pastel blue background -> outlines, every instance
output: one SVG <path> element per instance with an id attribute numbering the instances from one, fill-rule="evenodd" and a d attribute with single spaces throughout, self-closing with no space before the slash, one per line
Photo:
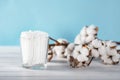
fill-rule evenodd
<path id="1" fill-rule="evenodd" d="M 72 42 L 83 26 L 86 25 L 94 24 L 98 26 L 99 26 L 99 33 L 98 37 L 101 39 L 106 40 L 113 40 L 120 41 L 120 0 L 0 0 L 0 45 L 19 45 L 19 38 L 21 31 L 30 30 L 40 30 L 50 33 L 48 34 L 56 39 L 59 38 L 65 38 Z"/>

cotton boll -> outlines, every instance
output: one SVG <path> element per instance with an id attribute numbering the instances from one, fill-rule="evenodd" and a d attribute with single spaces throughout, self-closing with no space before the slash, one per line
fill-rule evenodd
<path id="1" fill-rule="evenodd" d="M 94 35 L 89 35 L 85 38 L 85 42 L 88 43 L 92 41 L 96 38 Z"/>
<path id="2" fill-rule="evenodd" d="M 106 41 L 106 43 L 107 47 L 116 48 L 117 46 L 118 45 L 114 42 L 110 41 Z"/>
<path id="3" fill-rule="evenodd" d="M 63 38 L 56 40 L 60 43 L 61 43 L 65 44 L 69 42 L 65 39 L 61 39 Z"/>
<path id="4" fill-rule="evenodd" d="M 101 59 L 102 59 L 104 64 L 112 64 L 113 63 L 111 59 L 107 57 L 110 57 L 106 55 L 102 56 Z"/>
<path id="5" fill-rule="evenodd" d="M 83 62 L 88 61 L 88 57 L 87 57 L 83 55 L 78 55 L 77 60 L 81 62 Z"/>
<path id="6" fill-rule="evenodd" d="M 62 58 L 66 57 L 64 55 L 66 47 L 67 46 L 62 45 L 58 45 L 58 46 L 53 47 L 52 51 L 53 53 L 54 54 L 58 57 Z M 58 39 L 57 41 L 61 44 L 68 44 L 68 41 L 65 39 Z M 56 42 L 55 44 L 57 44 Z"/>
<path id="7" fill-rule="evenodd" d="M 89 49 L 90 50 L 94 48 L 94 46 L 90 43 L 86 45 L 89 45 L 87 46 Z"/>
<path id="8" fill-rule="evenodd" d="M 73 50 L 75 46 L 75 44 L 74 43 L 70 43 L 67 48 L 68 50 L 73 51 Z"/>
<path id="9" fill-rule="evenodd" d="M 118 54 L 116 49 L 111 49 L 110 47 L 106 47 L 107 53 L 109 55 L 113 56 L 117 54 Z"/>
<path id="10" fill-rule="evenodd" d="M 115 63 L 119 62 L 120 58 L 120 55 L 118 54 L 116 54 L 116 55 L 112 57 L 113 62 Z"/>
<path id="11" fill-rule="evenodd" d="M 90 25 L 89 26 L 90 29 L 94 29 L 98 26 L 96 26 L 92 24 Z"/>
<path id="12" fill-rule="evenodd" d="M 75 60 L 79 54 L 80 53 L 74 50 L 72 54 L 72 55 L 74 58 Z"/>
<path id="13" fill-rule="evenodd" d="M 69 44 L 65 50 L 64 56 L 68 56 L 67 57 L 68 62 L 70 59 L 70 55 L 71 57 L 75 46 L 75 45 L 76 44 L 72 43 L 70 44 Z"/>
<path id="14" fill-rule="evenodd" d="M 93 35 L 97 33 L 94 29 L 87 28 L 87 32 L 86 30 L 87 34 L 89 34 Z"/>
<path id="15" fill-rule="evenodd" d="M 74 43 L 70 43 L 65 50 L 65 51 L 64 55 L 67 56 L 67 55 L 72 53 L 74 49 L 75 45 Z"/>
<path id="16" fill-rule="evenodd" d="M 74 42 L 76 44 L 82 44 L 81 39 L 81 38 L 80 34 L 78 34 L 75 39 Z"/>
<path id="17" fill-rule="evenodd" d="M 55 46 L 53 49 L 53 53 L 56 54 L 57 57 L 63 58 L 64 56 L 65 46 Z"/>
<path id="18" fill-rule="evenodd" d="M 84 46 L 81 48 L 80 49 L 80 53 L 84 55 L 84 56 L 88 56 L 89 55 L 89 51 L 88 47 Z"/>
<path id="19" fill-rule="evenodd" d="M 108 58 L 106 58 L 103 63 L 105 64 L 109 64 L 109 65 L 113 64 L 112 60 Z"/>
<path id="20" fill-rule="evenodd" d="M 117 51 L 116 47 L 113 47 L 117 45 L 110 41 L 102 41 L 102 45 L 99 49 L 99 52 L 101 56 L 101 58 L 103 61 L 103 63 L 108 64 L 117 64 L 119 62 L 120 56 L 117 52 Z M 111 49 L 111 47 L 112 47 L 112 48 Z"/>
<path id="21" fill-rule="evenodd" d="M 72 54 L 72 56 L 76 59 L 79 54 L 80 56 L 81 52 L 80 51 L 81 45 L 77 46 L 75 46 L 75 48 Z"/>
<path id="22" fill-rule="evenodd" d="M 102 55 L 106 55 L 107 53 L 106 47 L 104 46 L 100 46 L 102 47 L 98 48 L 99 54 Z"/>
<path id="23" fill-rule="evenodd" d="M 100 40 L 96 39 L 92 41 L 91 45 L 96 48 L 98 48 L 102 46 L 102 42 Z"/>
<path id="24" fill-rule="evenodd" d="M 86 36 L 87 35 L 86 30 L 87 30 L 87 26 L 84 26 L 80 32 L 81 37 L 82 36 Z"/>
<path id="25" fill-rule="evenodd" d="M 78 44 L 85 44 L 86 42 L 86 36 L 81 36 L 80 41 L 82 41 Z"/>
<path id="26" fill-rule="evenodd" d="M 101 57 L 101 61 L 102 59 L 103 61 L 107 59 L 109 57 L 106 55 L 102 55 Z"/>
<path id="27" fill-rule="evenodd" d="M 66 55 L 73 53 L 67 49 L 65 49 L 65 51 L 64 56 L 68 56 Z"/>
<path id="28" fill-rule="evenodd" d="M 96 58 L 100 57 L 99 56 L 99 51 L 96 49 L 92 49 L 91 52 L 92 56 Z"/>
<path id="29" fill-rule="evenodd" d="M 86 29 L 87 34 L 93 34 L 91 35 L 97 34 L 98 30 L 98 29 L 99 28 L 94 25 L 90 25 L 87 29 L 87 31 Z"/>
<path id="30" fill-rule="evenodd" d="M 84 44 L 85 43 L 86 35 L 87 35 L 86 32 L 87 27 L 83 27 L 79 34 L 77 35 L 74 41 L 75 44 Z"/>
<path id="31" fill-rule="evenodd" d="M 88 45 L 82 45 L 78 44 L 80 45 L 75 45 L 74 49 L 71 55 L 69 55 L 68 60 L 69 60 L 69 64 L 73 67 L 75 68 L 76 67 L 80 67 L 85 66 L 83 67 L 88 66 L 87 63 L 88 65 L 87 61 L 88 63 L 90 59 L 89 55 L 90 56 L 89 52 L 90 52 L 87 46 Z"/>
<path id="32" fill-rule="evenodd" d="M 82 45 L 80 44 L 78 45 L 76 45 L 74 49 L 76 51 L 80 51 L 80 50 L 82 47 Z"/>

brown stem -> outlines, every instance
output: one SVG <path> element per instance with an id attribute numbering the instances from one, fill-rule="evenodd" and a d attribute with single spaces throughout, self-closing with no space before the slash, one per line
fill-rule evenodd
<path id="1" fill-rule="evenodd" d="M 120 45 L 120 42 L 116 41 L 114 41 L 116 44 Z"/>
<path id="2" fill-rule="evenodd" d="M 92 57 L 89 62 L 88 65 L 89 66 L 94 58 L 95 57 Z"/>
<path id="3" fill-rule="evenodd" d="M 59 42 L 51 37 L 49 37 L 49 39 L 54 41 L 59 44 L 61 44 Z"/>

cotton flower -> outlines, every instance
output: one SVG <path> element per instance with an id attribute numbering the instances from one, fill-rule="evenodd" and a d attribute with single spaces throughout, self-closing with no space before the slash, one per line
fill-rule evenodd
<path id="1" fill-rule="evenodd" d="M 113 63 L 111 59 L 110 60 L 109 56 L 105 55 L 101 57 L 102 60 L 104 64 L 112 64 Z"/>
<path id="2" fill-rule="evenodd" d="M 112 59 L 114 64 L 118 64 L 120 59 L 120 55 L 118 54 L 117 54 L 113 56 Z"/>
<path id="3" fill-rule="evenodd" d="M 87 26 L 83 27 L 79 34 L 77 35 L 74 41 L 75 44 L 84 44 L 89 43 L 93 40 L 96 39 L 97 34 L 98 30 L 98 27 L 97 27 L 93 25 L 89 25 L 91 26 Z"/>
<path id="4" fill-rule="evenodd" d="M 55 46 L 52 50 L 54 54 L 58 57 L 62 58 L 66 57 L 64 55 L 66 47 L 67 46 L 61 45 L 59 46 Z M 68 44 L 68 41 L 65 39 L 58 39 L 57 41 L 62 44 Z"/>
<path id="5" fill-rule="evenodd" d="M 91 48 L 91 53 L 93 57 L 98 58 L 100 54 L 98 50 L 98 48 L 93 48 L 92 50 Z"/>
<path id="6" fill-rule="evenodd" d="M 77 59 L 79 62 L 84 62 L 88 61 L 88 57 L 82 54 L 83 55 L 79 55 L 78 54 Z"/>
<path id="7" fill-rule="evenodd" d="M 98 30 L 98 27 L 94 25 L 90 25 L 87 29 L 87 31 L 86 29 L 87 34 L 92 34 L 93 35 L 97 34 Z"/>
<path id="8" fill-rule="evenodd" d="M 87 67 L 90 60 L 90 56 L 91 58 L 89 47 L 88 49 L 87 45 L 83 45 L 79 44 L 80 45 L 76 45 L 75 44 L 74 49 L 69 57 L 69 62 L 70 60 L 69 64 L 73 67 L 80 67 L 84 66 L 85 67 L 86 65 Z"/>
<path id="9" fill-rule="evenodd" d="M 107 51 L 106 52 L 106 47 L 102 45 L 100 48 L 98 48 L 99 53 L 101 56 L 106 55 Z"/>
<path id="10" fill-rule="evenodd" d="M 85 38 L 85 42 L 88 43 L 92 41 L 96 38 L 94 35 L 89 35 Z"/>
<path id="11" fill-rule="evenodd" d="M 81 44 L 81 38 L 80 34 L 78 34 L 75 39 L 74 42 L 76 44 Z"/>
<path id="12" fill-rule="evenodd" d="M 72 54 L 73 50 L 74 50 L 75 44 L 74 43 L 70 43 L 65 50 L 64 56 L 65 55 L 66 57 L 68 54 Z"/>
<path id="13" fill-rule="evenodd" d="M 55 56 L 58 58 L 65 58 L 67 56 L 64 55 L 66 47 L 67 46 L 62 45 L 58 45 L 58 43 L 55 43 L 55 46 L 52 46 L 48 48 L 48 61 L 52 61 L 50 60 Z M 68 41 L 65 39 L 58 39 L 57 41 L 61 44 L 68 44 Z"/>
<path id="14" fill-rule="evenodd" d="M 67 44 L 69 42 L 65 39 L 59 38 L 61 39 L 56 40 L 60 43 Z"/>
<path id="15" fill-rule="evenodd" d="M 103 63 L 112 65 L 113 64 L 118 64 L 120 57 L 120 56 L 117 51 L 116 46 L 117 46 L 116 43 L 115 43 L 111 41 L 102 41 L 102 46 L 98 48 L 99 54 L 101 55 L 101 59 L 103 62 Z"/>
<path id="16" fill-rule="evenodd" d="M 98 48 L 102 46 L 102 44 L 101 40 L 96 39 L 94 40 L 93 40 L 91 44 L 94 48 Z"/>
<path id="17" fill-rule="evenodd" d="M 86 29 L 87 31 L 87 26 L 84 26 L 80 32 L 81 37 L 82 36 L 86 36 L 87 34 Z"/>
<path id="18" fill-rule="evenodd" d="M 106 41 L 106 45 L 109 47 L 113 48 L 117 47 L 117 44 L 111 41 Z"/>

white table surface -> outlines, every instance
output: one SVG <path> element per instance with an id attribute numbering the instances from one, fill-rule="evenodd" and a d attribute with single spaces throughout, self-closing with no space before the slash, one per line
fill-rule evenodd
<path id="1" fill-rule="evenodd" d="M 20 52 L 20 48 L 15 46 L 1 46 L 0 49 L 0 80 L 120 80 L 120 63 L 117 65 L 106 65 L 102 64 L 100 60 L 94 60 L 89 67 L 83 68 L 70 68 L 66 61 L 67 60 L 52 60 L 52 61 L 48 63 L 48 66 L 46 70 L 38 70 L 26 69 L 22 67 L 22 57 Z"/>

